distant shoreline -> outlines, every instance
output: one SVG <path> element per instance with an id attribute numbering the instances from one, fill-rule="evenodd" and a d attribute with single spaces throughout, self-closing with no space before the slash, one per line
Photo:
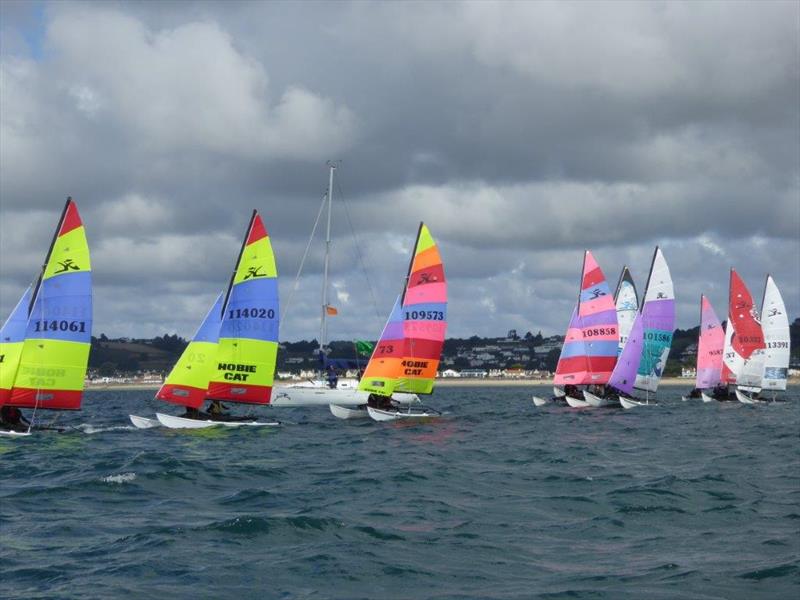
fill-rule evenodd
<path id="1" fill-rule="evenodd" d="M 436 380 L 436 387 L 524 387 L 553 386 L 552 379 L 513 379 L 491 378 L 442 378 Z M 86 391 L 107 390 L 159 390 L 160 384 L 147 384 L 125 383 L 118 384 L 105 383 L 101 384 L 90 384 L 86 386 Z M 665 378 L 661 380 L 661 385 L 670 386 L 682 386 L 690 389 L 694 387 L 694 378 Z M 279 381 L 275 383 L 275 387 L 283 387 L 296 381 Z M 797 378 L 790 378 L 790 384 L 797 384 Z"/>

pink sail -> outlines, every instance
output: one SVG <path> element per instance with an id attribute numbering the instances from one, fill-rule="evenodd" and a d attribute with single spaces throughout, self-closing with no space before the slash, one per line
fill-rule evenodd
<path id="1" fill-rule="evenodd" d="M 703 295 L 701 299 L 701 316 L 700 333 L 698 341 L 696 389 L 707 389 L 712 388 L 719 384 L 721 380 L 723 349 L 725 337 L 721 324 L 708 299 Z"/>

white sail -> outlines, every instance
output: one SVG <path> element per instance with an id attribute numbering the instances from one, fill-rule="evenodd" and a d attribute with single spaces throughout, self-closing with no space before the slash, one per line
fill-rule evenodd
<path id="1" fill-rule="evenodd" d="M 725 326 L 725 336 L 723 350 L 723 363 L 724 367 L 723 372 L 722 383 L 727 384 L 735 384 L 738 372 L 740 371 L 744 360 L 734 351 L 732 343 L 735 332 L 732 321 L 729 313 Z"/>
<path id="2" fill-rule="evenodd" d="M 763 375 L 761 385 L 763 389 L 776 390 L 785 390 L 787 385 L 788 368 L 790 357 L 790 334 L 788 317 L 782 297 L 772 277 L 768 276 L 766 281 L 761 313 L 761 320 L 766 348 Z"/>
<path id="3" fill-rule="evenodd" d="M 615 294 L 615 303 L 618 322 L 619 338 L 618 355 L 622 352 L 635 319 L 638 312 L 638 297 L 633 280 L 626 265 L 622 271 Z"/>

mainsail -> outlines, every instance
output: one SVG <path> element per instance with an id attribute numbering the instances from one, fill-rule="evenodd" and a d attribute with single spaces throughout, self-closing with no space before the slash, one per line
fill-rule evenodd
<path id="1" fill-rule="evenodd" d="M 642 356 L 636 378 L 635 389 L 647 392 L 655 392 L 666 365 L 672 341 L 675 319 L 675 305 L 673 284 L 669 268 L 659 247 L 656 247 L 649 274 L 642 308 L 643 342 Z"/>
<path id="2" fill-rule="evenodd" d="M 782 297 L 772 277 L 768 275 L 766 280 L 765 289 L 761 312 L 761 322 L 766 350 L 762 383 L 762 389 L 779 390 L 785 390 L 787 385 L 788 368 L 790 359 L 790 333 L 788 317 Z"/>
<path id="3" fill-rule="evenodd" d="M 359 385 L 360 390 L 387 396 L 391 395 L 393 391 L 421 394 L 431 394 L 444 342 L 447 320 L 447 286 L 441 257 L 437 246 L 427 226 L 421 223 L 419 229 L 402 296 L 396 301 L 391 314 Z"/>
<path id="4" fill-rule="evenodd" d="M 174 366 L 156 395 L 157 399 L 193 408 L 200 408 L 206 397 L 209 380 L 215 364 L 221 320 L 221 314 L 224 297 L 221 293 L 190 342 L 184 350 L 178 361 Z"/>
<path id="5" fill-rule="evenodd" d="M 553 385 L 561 386 L 570 384 L 577 385 L 588 383 L 590 369 L 589 366 L 588 357 L 578 314 L 578 307 L 576 303 L 572 313 L 557 365 Z"/>
<path id="6" fill-rule="evenodd" d="M 607 383 L 617 358 L 619 338 L 616 309 L 609 286 L 601 269 L 591 253 L 587 249 L 584 259 L 578 309 L 579 322 L 588 359 L 589 373 L 585 383 L 594 384 L 603 384 Z"/>
<path id="7" fill-rule="evenodd" d="M 278 301 L 277 272 L 273 250 L 266 230 L 258 213 L 254 209 L 227 293 L 223 306 L 216 361 L 210 376 L 207 398 L 254 404 L 266 404 L 270 401 L 276 363 L 278 343 Z"/>
<path id="8" fill-rule="evenodd" d="M 11 392 L 17 372 L 28 322 L 28 312 L 32 291 L 30 285 L 23 294 L 0 331 L 0 405 L 4 404 L 11 398 Z"/>
<path id="9" fill-rule="evenodd" d="M 622 352 L 637 314 L 639 306 L 637 293 L 633 279 L 627 266 L 624 266 L 622 271 L 614 294 L 614 300 L 616 308 L 619 333 L 618 355 Z"/>
<path id="10" fill-rule="evenodd" d="M 746 388 L 755 389 L 760 388 L 765 355 L 765 348 L 763 332 L 757 317 L 757 312 L 751 295 L 744 282 L 734 269 L 730 271 L 730 287 L 728 328 L 725 333 L 730 335 L 731 351 L 725 353 L 724 360 L 732 375 L 733 382 Z"/>
<path id="11" fill-rule="evenodd" d="M 629 332 L 627 341 L 616 363 L 609 379 L 608 385 L 615 390 L 630 395 L 633 391 L 642 356 L 644 337 L 643 316 L 641 312 L 637 311 L 633 323 Z"/>
<path id="12" fill-rule="evenodd" d="M 708 389 L 713 388 L 721 382 L 723 350 L 725 335 L 722 326 L 707 297 L 701 294 L 701 308 L 700 331 L 698 340 L 696 384 L 696 389 Z"/>
<path id="13" fill-rule="evenodd" d="M 91 269 L 89 251 L 84 228 L 75 203 L 68 198 L 40 276 L 35 286 L 17 372 L 7 405 L 45 409 L 80 409 L 81 400 L 91 343 L 92 313 Z"/>

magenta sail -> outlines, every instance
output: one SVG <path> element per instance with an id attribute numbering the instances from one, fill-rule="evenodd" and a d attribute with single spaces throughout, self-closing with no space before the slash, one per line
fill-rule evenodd
<path id="1" fill-rule="evenodd" d="M 719 384 L 721 380 L 724 338 L 724 332 L 720 322 L 707 297 L 701 295 L 701 316 L 700 333 L 698 341 L 696 389 L 707 389 L 712 388 Z"/>

